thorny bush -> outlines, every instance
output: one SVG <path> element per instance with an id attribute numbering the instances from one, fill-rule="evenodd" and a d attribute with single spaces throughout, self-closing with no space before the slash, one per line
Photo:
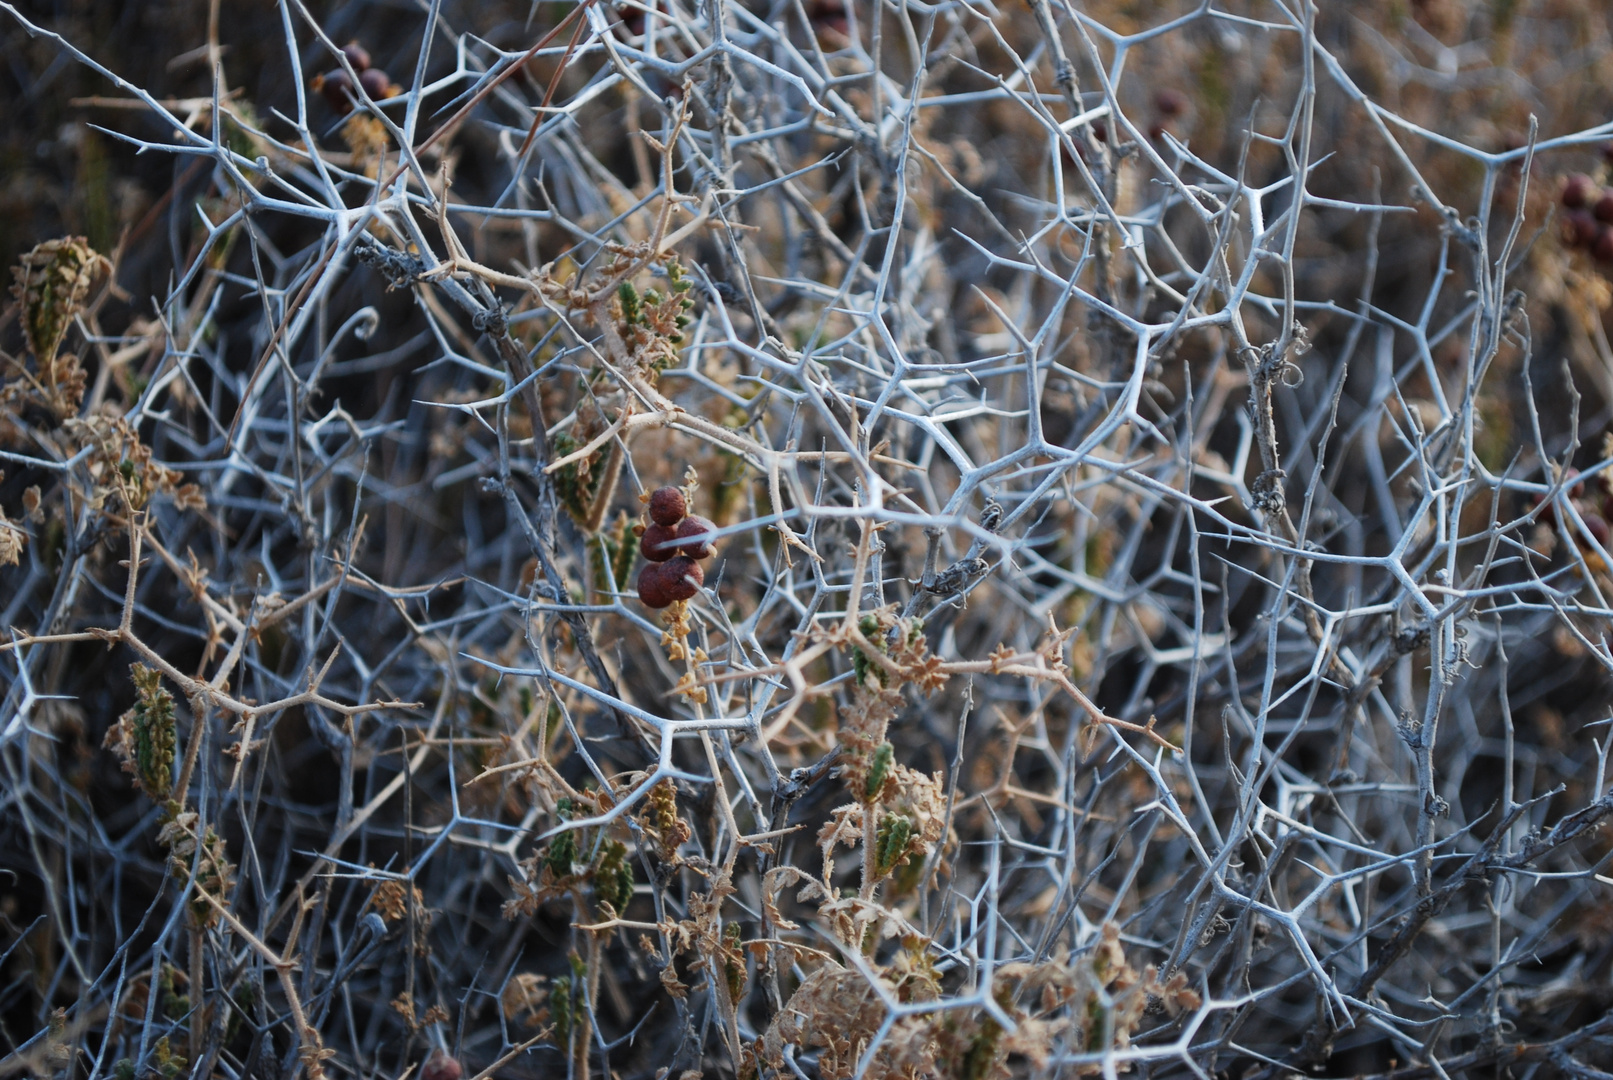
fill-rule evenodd
<path id="1" fill-rule="evenodd" d="M 4 4 L 8 124 L 0 233 L 16 284 L 0 324 L 0 1076 L 145 1077 L 997 1078 L 1041 1076 L 1595 1076 L 1613 1067 L 1613 899 L 1608 892 L 1613 360 L 1604 317 L 1613 299 L 1613 32 L 1598 5 L 1542 0 L 1112 2 L 1108 0 L 631 0 L 44 4 Z"/>

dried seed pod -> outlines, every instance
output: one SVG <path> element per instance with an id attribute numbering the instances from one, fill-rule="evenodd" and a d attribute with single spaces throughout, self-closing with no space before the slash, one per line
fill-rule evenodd
<path id="1" fill-rule="evenodd" d="M 1567 178 L 1560 196 L 1561 204 L 1566 208 L 1575 209 L 1584 207 L 1592 201 L 1597 192 L 1596 185 L 1590 177 L 1584 174 L 1573 174 Z"/>
<path id="2" fill-rule="evenodd" d="M 422 1066 L 420 1073 L 420 1080 L 460 1080 L 463 1070 L 460 1063 L 439 1046 L 430 1056 Z"/>
<path id="3" fill-rule="evenodd" d="M 594 868 L 593 877 L 594 896 L 599 900 L 609 904 L 618 915 L 625 911 L 632 899 L 635 879 L 626 846 L 618 841 L 606 841 Z"/>
<path id="4" fill-rule="evenodd" d="M 652 524 L 645 529 L 640 540 L 640 551 L 644 558 L 650 561 L 660 563 L 672 558 L 679 550 L 671 545 L 677 535 L 677 530 L 660 524 Z"/>
<path id="5" fill-rule="evenodd" d="M 356 41 L 351 41 L 342 47 L 341 51 L 355 70 L 362 73 L 371 67 L 371 57 L 367 50 Z"/>
<path id="6" fill-rule="evenodd" d="M 894 756 L 893 745 L 886 740 L 878 746 L 873 755 L 865 781 L 864 800 L 872 802 L 877 798 L 889 775 Z"/>
<path id="7" fill-rule="evenodd" d="M 685 542 L 678 545 L 677 553 L 697 560 L 708 558 L 714 553 L 714 548 L 708 539 L 690 540 L 689 538 L 715 532 L 716 526 L 710 520 L 698 515 L 687 516 L 677 525 L 676 536 Z"/>
<path id="8" fill-rule="evenodd" d="M 724 927 L 723 964 L 731 1002 L 739 1002 L 743 1000 L 747 977 L 747 973 L 742 948 L 742 928 L 738 922 L 729 922 Z"/>
<path id="9" fill-rule="evenodd" d="M 370 68 L 360 73 L 360 84 L 371 99 L 378 101 L 398 96 L 401 92 L 401 88 L 394 84 L 386 72 L 377 68 Z"/>
<path id="10" fill-rule="evenodd" d="M 889 815 L 881 821 L 877 832 L 876 853 L 876 870 L 882 874 L 890 871 L 905 857 L 913 832 L 911 819 L 901 815 Z"/>
<path id="11" fill-rule="evenodd" d="M 689 557 L 680 555 L 660 565 L 662 582 L 673 600 L 682 601 L 690 599 L 697 595 L 703 583 L 703 572 L 699 564 Z"/>
<path id="12" fill-rule="evenodd" d="M 676 599 L 666 573 L 668 562 L 649 562 L 640 571 L 637 586 L 637 591 L 640 601 L 650 608 L 659 610 L 667 607 Z"/>
<path id="13" fill-rule="evenodd" d="M 105 745 L 114 749 L 123 760 L 125 770 L 135 775 L 137 786 L 159 804 L 169 796 L 176 750 L 174 698 L 163 686 L 161 674 L 136 661 L 129 669 L 138 694 L 136 704 L 121 716 L 107 733 Z"/>
<path id="14" fill-rule="evenodd" d="M 345 115 L 352 111 L 355 97 L 353 85 L 346 72 L 340 69 L 335 69 L 323 75 L 316 76 L 311 84 L 313 90 L 322 95 L 331 109 L 339 115 Z"/>
<path id="15" fill-rule="evenodd" d="M 649 508 L 650 517 L 654 523 L 669 528 L 676 526 L 683 518 L 687 511 L 686 501 L 681 491 L 677 487 L 665 486 L 655 490 L 650 497 Z"/>
<path id="16" fill-rule="evenodd" d="M 20 301 L 23 334 L 28 347 L 41 369 L 51 368 L 62 342 L 87 298 L 94 279 L 99 271 L 110 268 L 110 262 L 94 251 L 82 237 L 68 237 L 41 243 L 22 256 L 13 270 L 15 282 L 11 293 Z"/>

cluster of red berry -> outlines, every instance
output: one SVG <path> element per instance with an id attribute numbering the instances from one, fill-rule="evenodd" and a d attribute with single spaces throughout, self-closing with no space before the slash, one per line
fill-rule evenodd
<path id="1" fill-rule="evenodd" d="M 373 67 L 370 55 L 358 42 L 350 42 L 341 50 L 359 77 L 359 84 L 372 100 L 384 100 L 396 96 L 402 92 L 384 70 Z M 311 88 L 323 96 L 334 112 L 344 116 L 353 110 L 356 100 L 352 82 L 344 69 L 338 68 L 312 79 Z"/>
<path id="2" fill-rule="evenodd" d="M 663 609 L 675 602 L 691 599 L 703 584 L 703 571 L 698 561 L 711 557 L 715 550 L 705 534 L 715 533 L 715 524 L 700 515 L 688 515 L 685 497 L 678 488 L 667 486 L 653 491 L 649 503 L 650 526 L 644 528 L 640 538 L 640 552 L 647 561 L 638 578 L 637 592 L 641 602 L 653 609 Z"/>
<path id="3" fill-rule="evenodd" d="M 1602 189 L 1589 175 L 1573 173 L 1565 182 L 1559 199 L 1567 212 L 1564 217 L 1566 241 L 1571 245 L 1591 252 L 1598 261 L 1613 262 L 1613 190 Z"/>

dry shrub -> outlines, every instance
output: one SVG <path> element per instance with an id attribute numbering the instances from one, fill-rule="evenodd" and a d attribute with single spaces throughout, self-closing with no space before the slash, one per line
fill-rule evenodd
<path id="1" fill-rule="evenodd" d="M 16 285 L 0 324 L 0 1035 L 0 1077 L 554 1076 L 958 1080 L 1155 1073 L 1192 1076 L 1607 1074 L 1608 751 L 1613 595 L 1613 286 L 1613 40 L 1594 6 L 1563 3 L 1160 4 L 516 3 L 214 5 L 179 3 L 3 9 L 17 110 L 0 141 L 0 232 Z M 648 510 L 684 503 L 672 559 Z"/>

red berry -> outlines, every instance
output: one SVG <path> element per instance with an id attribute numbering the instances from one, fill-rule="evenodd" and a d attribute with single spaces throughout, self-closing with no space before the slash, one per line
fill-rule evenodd
<path id="1" fill-rule="evenodd" d="M 1188 104 L 1188 100 L 1185 95 L 1178 91 L 1171 89 L 1164 89 L 1157 93 L 1155 99 L 1155 105 L 1158 112 L 1165 117 L 1177 117 L 1186 111 Z"/>
<path id="2" fill-rule="evenodd" d="M 337 69 L 320 76 L 316 76 L 312 82 L 312 88 L 323 96 L 333 111 L 340 115 L 345 115 L 353 110 L 353 85 L 345 71 Z"/>
<path id="3" fill-rule="evenodd" d="M 1596 259 L 1605 262 L 1613 262 L 1613 226 L 1604 225 L 1598 232 L 1592 246 L 1592 252 Z"/>
<path id="4" fill-rule="evenodd" d="M 355 40 L 342 47 L 342 52 L 356 71 L 362 73 L 371 67 L 371 57 L 367 50 Z"/>
<path id="5" fill-rule="evenodd" d="M 1586 206 L 1597 192 L 1596 186 L 1590 177 L 1584 174 L 1572 174 L 1565 182 L 1560 198 L 1563 207 L 1576 209 Z"/>
<path id="6" fill-rule="evenodd" d="M 1589 248 L 1595 241 L 1599 226 L 1591 213 L 1583 209 L 1575 209 L 1567 212 L 1564 217 L 1564 227 L 1565 241 L 1574 246 Z"/>
<path id="7" fill-rule="evenodd" d="M 621 30 L 626 37 L 633 38 L 640 36 L 643 32 L 646 19 L 644 11 L 640 8 L 620 5 L 619 10 L 622 19 Z"/>
<path id="8" fill-rule="evenodd" d="M 651 495 L 649 505 L 650 517 L 654 523 L 670 528 L 675 526 L 685 515 L 687 511 L 686 503 L 682 493 L 677 487 L 665 486 L 655 490 Z"/>
<path id="9" fill-rule="evenodd" d="M 640 601 L 652 609 L 661 609 L 670 605 L 676 598 L 673 594 L 665 572 L 668 562 L 650 562 L 641 569 L 637 585 L 637 591 Z"/>
<path id="10" fill-rule="evenodd" d="M 1592 514 L 1584 514 L 1583 519 L 1587 531 L 1597 543 L 1606 550 L 1610 539 L 1609 525 L 1602 517 Z"/>
<path id="11" fill-rule="evenodd" d="M 1592 213 L 1599 222 L 1613 222 L 1613 192 L 1605 192 L 1598 197 L 1592 207 Z"/>
<path id="12" fill-rule="evenodd" d="M 693 598 L 703 584 L 703 571 L 697 562 L 686 556 L 678 556 L 660 565 L 661 580 L 668 594 L 674 600 L 683 601 Z"/>
<path id="13" fill-rule="evenodd" d="M 676 530 L 659 524 L 652 524 L 645 529 L 640 541 L 640 551 L 644 558 L 652 562 L 660 563 L 672 558 L 678 551 L 671 543 L 676 539 Z"/>
<path id="14" fill-rule="evenodd" d="M 849 23 L 844 0 L 811 0 L 806 6 L 808 17 L 820 33 L 826 33 L 843 38 L 847 36 L 849 31 Z"/>
<path id="15" fill-rule="evenodd" d="M 378 101 L 397 96 L 401 91 L 399 87 L 392 83 L 386 72 L 377 68 L 370 68 L 360 72 L 360 84 L 371 99 Z"/>
<path id="16" fill-rule="evenodd" d="M 676 530 L 676 536 L 681 540 L 686 540 L 691 537 L 697 537 L 702 534 L 715 532 L 716 526 L 709 520 L 698 515 L 690 515 L 680 522 Z M 710 539 L 688 541 L 678 546 L 678 554 L 697 560 L 708 558 L 715 552 Z"/>
<path id="17" fill-rule="evenodd" d="M 1575 499 L 1581 498 L 1585 493 L 1585 485 L 1583 481 L 1578 479 L 1580 472 L 1577 468 L 1570 466 L 1564 471 L 1563 478 L 1565 482 L 1571 481 L 1568 492 L 1569 497 Z"/>
<path id="18" fill-rule="evenodd" d="M 458 1061 L 441 1048 L 437 1048 L 423 1065 L 419 1074 L 420 1080 L 460 1080 L 464 1070 Z"/>

